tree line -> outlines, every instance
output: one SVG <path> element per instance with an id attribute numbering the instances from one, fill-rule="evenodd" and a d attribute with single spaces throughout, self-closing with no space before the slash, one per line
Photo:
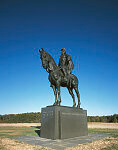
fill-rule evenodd
<path id="1" fill-rule="evenodd" d="M 37 123 L 41 122 L 41 113 L 39 112 L 33 113 L 35 112 L 33 112 L 29 113 L 15 114 L 0 115 L 0 123 Z M 90 122 L 98 122 L 113 123 L 117 123 L 118 121 L 118 114 L 113 114 L 115 115 L 107 116 L 88 116 L 87 118 L 89 123 Z"/>
<path id="2" fill-rule="evenodd" d="M 41 122 L 41 113 L 39 112 L 36 113 L 32 112 L 30 113 L 26 113 L 18 114 L 14 114 L 0 115 L 0 123 L 37 123 Z"/>
<path id="3" fill-rule="evenodd" d="M 113 114 L 115 115 L 105 116 L 88 116 L 87 118 L 89 123 L 90 122 L 98 122 L 111 123 L 117 123 L 118 121 L 118 114 Z"/>

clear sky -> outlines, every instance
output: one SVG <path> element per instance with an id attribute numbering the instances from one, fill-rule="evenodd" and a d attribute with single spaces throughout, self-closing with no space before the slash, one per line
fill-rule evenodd
<path id="1" fill-rule="evenodd" d="M 59 58 L 61 54 L 61 48 L 66 48 L 67 53 L 71 55 L 75 66 L 73 73 L 79 78 L 79 88 L 81 99 L 81 107 L 87 110 L 89 115 L 110 115 L 118 113 L 118 1 L 116 0 L 58 0 L 0 0 L 0 114 L 22 113 L 29 112 L 37 112 L 41 111 L 41 108 L 54 103 L 54 96 L 48 80 L 48 73 L 43 69 L 40 58 L 37 50 L 42 47 L 53 56 L 53 57 L 58 65 Z M 72 106 L 72 99 L 66 88 L 61 88 L 62 101 L 62 105 Z"/>

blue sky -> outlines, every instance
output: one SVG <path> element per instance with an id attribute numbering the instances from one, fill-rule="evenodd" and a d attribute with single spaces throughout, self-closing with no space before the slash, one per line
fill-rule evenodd
<path id="1" fill-rule="evenodd" d="M 75 66 L 73 73 L 79 78 L 79 88 L 81 99 L 81 107 L 87 110 L 89 115 L 110 115 L 118 113 L 118 8 L 117 10 L 118 0 L 77 0 L 65 0 L 61 1 L 55 0 L 9 0 L 1 0 L 0 3 L 0 76 L 0 114 L 22 113 L 29 112 L 37 112 L 41 111 L 41 108 L 54 103 L 54 96 L 48 80 L 48 74 L 42 67 L 41 61 L 37 50 L 42 47 L 53 56 L 53 57 L 58 65 L 59 58 L 61 54 L 61 48 L 66 47 L 67 53 L 71 55 Z M 66 88 L 61 88 L 62 101 L 62 105 L 72 106 L 72 99 Z"/>

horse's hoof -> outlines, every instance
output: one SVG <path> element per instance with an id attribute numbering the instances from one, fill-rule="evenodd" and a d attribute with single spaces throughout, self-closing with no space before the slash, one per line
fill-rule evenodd
<path id="1" fill-rule="evenodd" d="M 80 105 L 77 105 L 77 108 L 80 108 Z"/>
<path id="2" fill-rule="evenodd" d="M 74 108 L 76 106 L 76 102 L 73 106 Z"/>
<path id="3" fill-rule="evenodd" d="M 53 106 L 54 106 L 58 105 L 58 101 L 54 103 Z"/>
<path id="4" fill-rule="evenodd" d="M 58 105 L 60 106 L 61 101 L 58 101 Z"/>

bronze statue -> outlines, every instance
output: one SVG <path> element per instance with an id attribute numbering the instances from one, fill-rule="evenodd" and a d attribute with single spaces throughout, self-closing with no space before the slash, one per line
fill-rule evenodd
<path id="1" fill-rule="evenodd" d="M 73 107 L 75 107 L 76 106 L 75 97 L 73 93 L 73 88 L 75 91 L 78 99 L 78 103 L 77 107 L 80 108 L 80 97 L 78 89 L 78 81 L 77 77 L 73 74 L 72 73 L 73 68 L 74 70 L 74 65 L 72 61 L 71 56 L 67 54 L 65 48 L 62 48 L 61 51 L 62 53 L 60 57 L 58 67 L 57 66 L 54 60 L 50 54 L 46 52 L 42 47 L 42 51 L 39 49 L 41 61 L 42 61 L 42 65 L 45 70 L 49 73 L 49 77 L 48 77 L 51 84 L 50 86 L 53 88 L 54 93 L 55 97 L 55 101 L 54 105 L 60 105 L 61 101 L 60 90 L 60 86 L 65 87 L 67 87 L 68 90 L 73 99 Z M 58 98 L 57 100 L 57 96 L 58 94 Z"/>

